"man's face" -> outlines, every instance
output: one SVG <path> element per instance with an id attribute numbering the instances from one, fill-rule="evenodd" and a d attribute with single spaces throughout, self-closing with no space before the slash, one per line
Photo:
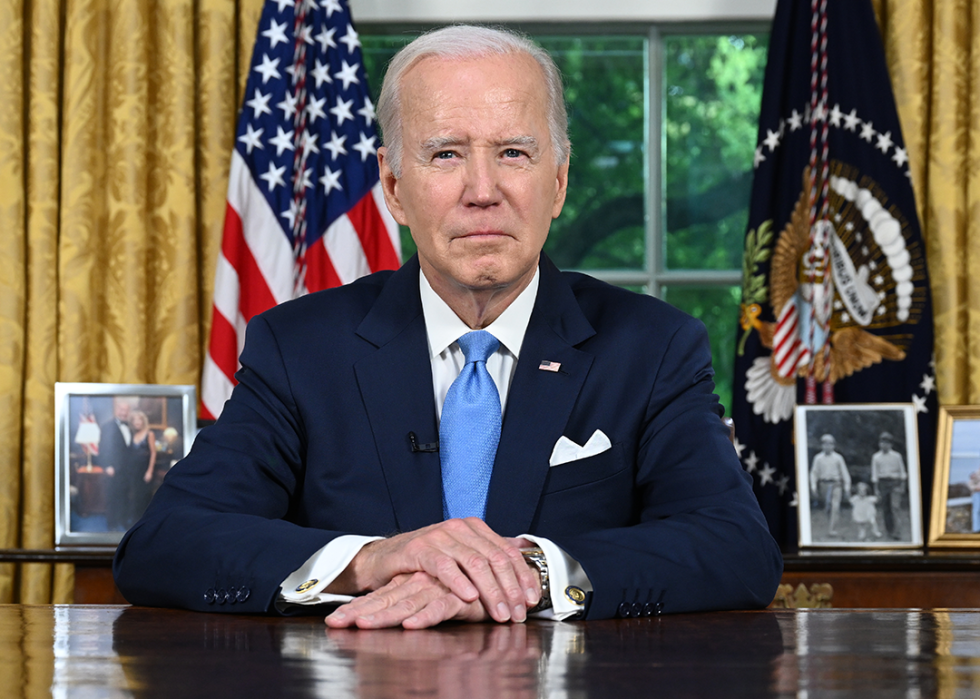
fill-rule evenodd
<path id="1" fill-rule="evenodd" d="M 890 452 L 892 447 L 892 443 L 888 440 L 880 440 L 879 445 L 881 450 L 886 453 Z"/>
<path id="2" fill-rule="evenodd" d="M 565 198 L 568 164 L 555 162 L 547 116 L 547 92 L 542 70 L 531 57 L 517 53 L 460 60 L 424 58 L 401 77 L 403 174 L 397 180 L 387 165 L 384 148 L 379 152 L 386 199 L 396 221 L 410 227 L 423 271 L 436 291 L 522 288 L 532 277 L 552 219 L 559 215 Z"/>
<path id="3" fill-rule="evenodd" d="M 130 406 L 128 402 L 120 399 L 114 399 L 113 408 L 114 406 L 114 416 L 118 419 L 124 421 L 128 420 L 130 412 Z"/>
<path id="4" fill-rule="evenodd" d="M 829 454 L 834 451 L 835 446 L 835 442 L 832 440 L 828 440 L 824 439 L 826 440 L 822 440 L 822 448 L 825 454 Z"/>

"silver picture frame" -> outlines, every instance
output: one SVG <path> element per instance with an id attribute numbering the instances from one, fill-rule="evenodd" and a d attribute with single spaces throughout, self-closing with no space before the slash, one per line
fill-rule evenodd
<path id="1" fill-rule="evenodd" d="M 800 548 L 859 548 L 884 550 L 923 547 L 922 509 L 916 413 L 913 403 L 881 403 L 873 404 L 799 405 L 795 409 L 795 435 L 799 540 Z"/>
<path id="2" fill-rule="evenodd" d="M 127 528 L 141 515 L 166 472 L 177 461 L 187 455 L 196 433 L 196 388 L 192 385 L 77 383 L 57 382 L 55 388 L 55 546 L 118 544 Z"/>

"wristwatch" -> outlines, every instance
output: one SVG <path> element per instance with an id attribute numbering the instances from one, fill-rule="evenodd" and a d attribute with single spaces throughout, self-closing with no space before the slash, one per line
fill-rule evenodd
<path id="1" fill-rule="evenodd" d="M 535 547 L 520 550 L 527 564 L 538 571 L 540 581 L 541 595 L 539 602 L 532 608 L 528 610 L 528 614 L 542 611 L 552 607 L 552 601 L 550 592 L 549 577 L 547 558 L 540 547 Z"/>

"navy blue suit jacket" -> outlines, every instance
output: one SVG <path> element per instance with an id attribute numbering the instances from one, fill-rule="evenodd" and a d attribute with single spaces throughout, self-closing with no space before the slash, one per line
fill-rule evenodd
<path id="1" fill-rule="evenodd" d="M 783 563 L 727 434 L 713 387 L 709 345 L 703 324 L 656 299 L 622 290 L 577 273 L 562 273 L 542 254 L 540 286 L 510 391 L 486 505 L 487 525 L 503 536 L 532 533 L 551 539 L 582 565 L 595 589 L 587 603 L 586 618 L 614 617 L 622 604 L 660 604 L 663 612 L 760 607 L 772 601 Z M 340 534 L 386 535 L 416 529 L 443 519 L 439 454 L 411 451 L 408 434 L 414 431 L 419 442 L 438 442 L 430 363 L 418 285 L 419 266 L 415 258 L 395 272 L 384 272 L 276 307 L 250 321 L 236 387 L 218 422 L 200 432 L 189 456 L 172 468 L 141 521 L 128 532 L 117 551 L 114 569 L 119 588 L 130 603 L 252 613 L 271 610 L 281 582 L 319 548 Z M 589 458 L 549 468 L 550 452 L 561 435 L 583 445 L 598 428 L 610 438 L 613 449 Z M 213 590 L 228 590 L 235 604 L 214 605 Z M 542 359 L 561 363 L 557 372 L 539 370 Z"/>

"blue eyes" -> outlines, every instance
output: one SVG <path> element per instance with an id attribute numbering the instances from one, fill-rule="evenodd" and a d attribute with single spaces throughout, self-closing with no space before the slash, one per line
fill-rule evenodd
<path id="1" fill-rule="evenodd" d="M 502 151 L 502 157 L 509 159 L 528 157 L 524 151 L 514 148 L 507 148 Z M 454 151 L 439 151 L 434 154 L 434 159 L 441 160 L 449 160 L 459 157 L 458 153 Z"/>

